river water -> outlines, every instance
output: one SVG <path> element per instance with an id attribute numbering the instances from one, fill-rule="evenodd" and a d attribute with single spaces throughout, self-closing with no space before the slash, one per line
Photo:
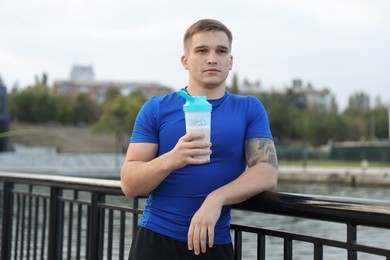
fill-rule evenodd
<path id="1" fill-rule="evenodd" d="M 17 147 L 17 151 L 10 153 L 0 153 L 0 171 L 10 171 L 46 173 L 51 173 L 85 177 L 93 177 L 97 174 L 101 178 L 119 178 L 120 163 L 124 160 L 124 155 L 104 154 L 80 154 L 58 153 L 50 149 Z M 297 218 L 255 213 L 244 211 L 232 211 L 232 223 L 259 227 L 263 228 L 316 236 L 342 241 L 346 241 L 346 225 L 342 224 Z M 339 185 L 313 184 L 304 184 L 283 182 L 278 185 L 277 191 L 284 192 L 333 196 L 390 200 L 390 189 L 385 187 L 355 187 Z M 386 248 L 390 248 L 390 231 L 364 227 L 358 227 L 358 241 L 363 244 Z M 267 260 L 276 260 L 283 259 L 283 240 L 278 238 L 266 237 Z M 256 259 L 256 236 L 249 234 L 243 234 L 243 260 L 249 260 Z M 293 257 L 298 260 L 313 259 L 313 246 L 307 243 L 299 242 L 293 242 Z M 324 247 L 324 259 L 348 259 L 345 250 Z M 385 259 L 380 257 L 366 254 L 359 254 L 359 259 L 370 260 Z"/>

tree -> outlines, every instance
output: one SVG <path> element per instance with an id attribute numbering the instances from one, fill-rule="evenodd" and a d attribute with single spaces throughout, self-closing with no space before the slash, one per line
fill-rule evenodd
<path id="1" fill-rule="evenodd" d="M 363 92 L 357 92 L 349 98 L 349 103 L 347 108 L 345 112 L 346 113 L 350 115 L 365 115 L 369 112 L 370 108 L 370 99 L 368 95 Z"/>
<path id="2" fill-rule="evenodd" d="M 50 95 L 49 89 L 46 83 L 45 76 L 42 81 L 37 78 L 36 85 L 28 87 L 24 90 L 19 92 L 16 88 L 13 89 L 10 96 L 9 109 L 12 118 L 17 119 L 21 121 L 35 123 L 44 123 L 55 120 L 56 103 L 52 95 Z"/>
<path id="3" fill-rule="evenodd" d="M 374 134 L 373 132 L 375 138 L 382 139 L 387 139 L 389 135 L 388 130 L 389 132 L 389 126 L 388 119 L 389 121 L 388 112 L 388 108 L 384 106 L 380 105 L 381 106 L 378 106 L 372 110 L 371 111 L 371 115 L 373 119 L 373 124 L 374 130 L 373 128 Z"/>
<path id="4" fill-rule="evenodd" d="M 54 98 L 56 106 L 55 113 L 55 120 L 60 123 L 65 124 L 72 124 L 76 123 L 76 116 L 74 104 L 67 98 L 63 96 L 55 96 Z"/>
<path id="5" fill-rule="evenodd" d="M 261 93 L 258 97 L 266 107 L 269 119 L 271 130 L 272 128 L 273 135 L 281 140 L 290 140 L 296 138 L 302 138 L 302 133 L 301 128 L 303 120 L 303 115 L 296 109 L 292 103 L 290 103 L 286 96 L 280 93 L 276 92 L 269 93 Z M 295 125 L 300 125 L 300 130 L 296 130 L 299 128 Z"/>
<path id="6" fill-rule="evenodd" d="M 232 79 L 232 84 L 230 88 L 228 89 L 230 93 L 234 94 L 238 94 L 239 92 L 238 80 L 238 76 L 237 73 L 234 73 Z"/>
<path id="7" fill-rule="evenodd" d="M 105 97 L 104 102 L 108 102 L 115 98 L 116 97 L 122 94 L 120 92 L 117 88 L 109 88 L 105 94 Z"/>
<path id="8" fill-rule="evenodd" d="M 99 118 L 100 114 L 101 114 L 99 105 L 88 96 L 87 94 L 83 93 L 79 93 L 79 94 L 76 98 L 75 102 L 75 106 L 76 122 L 78 123 L 82 123 L 91 124 L 96 122 Z"/>
<path id="9" fill-rule="evenodd" d="M 109 133 L 114 133 L 116 137 L 117 144 L 122 144 L 124 135 L 127 133 L 129 134 L 132 132 L 135 120 L 138 113 L 142 106 L 146 102 L 146 98 L 139 92 L 133 92 L 130 96 L 126 97 L 119 95 L 113 97 L 106 101 L 103 107 L 103 111 L 102 115 L 98 121 L 93 127 L 93 131 L 96 133 L 108 132 Z"/>

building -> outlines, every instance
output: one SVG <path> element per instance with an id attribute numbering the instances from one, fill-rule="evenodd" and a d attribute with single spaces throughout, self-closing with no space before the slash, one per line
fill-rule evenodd
<path id="1" fill-rule="evenodd" d="M 92 66 L 73 66 L 70 75 L 70 79 L 66 80 L 55 80 L 53 86 L 53 92 L 59 95 L 63 95 L 74 98 L 81 93 L 88 94 L 91 98 L 99 103 L 103 103 L 107 91 L 112 88 L 117 89 L 122 95 L 127 96 L 134 92 L 140 92 L 148 99 L 154 96 L 158 96 L 173 92 L 172 88 L 155 83 L 139 82 L 127 82 L 109 81 L 95 80 L 94 72 Z"/>
<path id="2" fill-rule="evenodd" d="M 314 108 L 318 108 L 324 111 L 328 111 L 332 108 L 333 102 L 334 97 L 329 90 L 325 88 L 322 90 L 318 90 L 314 88 L 310 83 L 305 87 L 303 87 L 302 80 L 298 79 L 294 79 L 292 83 L 293 83 L 292 90 L 295 95 L 299 97 L 299 100 L 307 107 Z"/>

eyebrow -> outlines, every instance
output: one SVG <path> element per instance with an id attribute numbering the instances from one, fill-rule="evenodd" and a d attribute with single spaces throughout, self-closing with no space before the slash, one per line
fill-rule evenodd
<path id="1" fill-rule="evenodd" d="M 195 50 L 207 48 L 209 48 L 209 46 L 205 45 L 199 45 L 201 46 L 197 46 L 193 49 Z M 229 48 L 223 45 L 219 45 L 218 44 L 217 49 L 223 49 L 227 51 L 229 51 Z"/>

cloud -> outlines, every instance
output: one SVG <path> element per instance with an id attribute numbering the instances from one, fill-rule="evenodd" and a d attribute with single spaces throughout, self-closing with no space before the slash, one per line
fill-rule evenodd
<path id="1" fill-rule="evenodd" d="M 360 0 L 302 0 L 298 1 L 290 0 L 257 1 L 245 0 L 188 1 L 172 0 L 165 1 L 89 0 L 0 0 L 0 72 L 4 81 L 10 86 L 17 81 L 23 86 L 33 83 L 35 74 L 47 72 L 50 80 L 67 78 L 73 64 L 93 65 L 98 79 L 156 81 L 179 88 L 186 84 L 186 74 L 179 61 L 182 51 L 182 36 L 186 28 L 196 20 L 207 17 L 218 19 L 227 24 L 234 34 L 233 48 L 234 69 L 242 79 L 261 80 L 265 87 L 287 85 L 295 76 L 311 82 L 317 87 L 327 86 L 346 103 L 347 97 L 357 90 L 366 90 L 375 95 L 380 94 L 390 102 L 387 89 L 390 84 L 386 69 L 390 67 L 390 58 L 388 48 L 390 44 L 390 20 L 386 12 L 389 8 L 390 2 L 383 0 L 364 1 Z"/>

